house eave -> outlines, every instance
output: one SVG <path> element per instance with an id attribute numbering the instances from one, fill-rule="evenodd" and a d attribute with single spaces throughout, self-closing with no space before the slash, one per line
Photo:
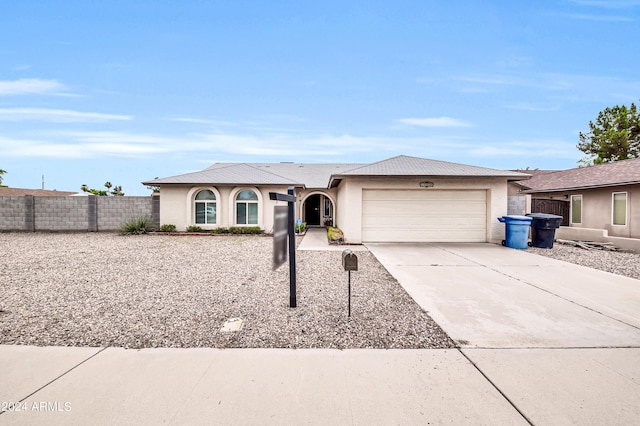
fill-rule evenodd
<path id="1" fill-rule="evenodd" d="M 329 188 L 336 188 L 342 180 L 349 178 L 380 179 L 396 178 L 403 179 L 466 179 L 489 178 L 505 178 L 509 181 L 516 181 L 527 180 L 531 178 L 531 175 L 502 175 L 482 174 L 472 175 L 450 174 L 385 174 L 351 174 L 347 175 L 332 175 L 329 182 Z"/>

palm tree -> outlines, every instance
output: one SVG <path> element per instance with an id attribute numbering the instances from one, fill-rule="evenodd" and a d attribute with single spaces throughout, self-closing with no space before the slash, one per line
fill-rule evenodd
<path id="1" fill-rule="evenodd" d="M 112 194 L 115 196 L 124 196 L 124 193 L 122 191 L 122 187 L 120 186 L 116 186 L 113 191 Z"/>
<path id="2" fill-rule="evenodd" d="M 87 185 L 85 184 L 83 184 L 80 189 L 84 192 L 89 192 L 89 189 Z"/>
<path id="3" fill-rule="evenodd" d="M 106 181 L 104 185 L 107 189 L 107 193 L 111 188 L 112 186 L 111 182 L 107 181 L 107 183 Z"/>
<path id="4" fill-rule="evenodd" d="M 2 175 L 7 173 L 8 172 L 2 169 L 0 169 L 0 185 L 2 185 L 3 179 Z"/>

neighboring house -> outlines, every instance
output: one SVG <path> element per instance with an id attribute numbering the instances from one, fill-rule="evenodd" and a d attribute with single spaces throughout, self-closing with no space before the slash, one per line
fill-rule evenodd
<path id="1" fill-rule="evenodd" d="M 540 202 L 554 202 L 565 203 L 568 209 L 568 225 L 572 228 L 579 228 L 584 230 L 581 235 L 588 237 L 587 230 L 596 230 L 601 235 L 604 230 L 608 236 L 631 238 L 640 238 L 640 159 L 631 159 L 598 165 L 535 175 L 529 181 L 519 183 L 524 186 L 522 193 L 531 195 L 531 203 Z M 574 229 L 574 234 L 578 236 L 578 231 Z"/>
<path id="2" fill-rule="evenodd" d="M 54 190 L 32 189 L 17 188 L 5 187 L 0 187 L 0 196 L 23 196 L 27 195 L 40 196 L 69 196 L 77 194 L 77 192 L 60 191 Z"/>
<path id="3" fill-rule="evenodd" d="M 217 163 L 202 171 L 144 182 L 161 188 L 160 224 L 172 224 L 184 231 L 189 226 L 196 225 L 206 229 L 235 226 L 258 226 L 268 232 L 273 230 L 273 207 L 280 203 L 269 200 L 269 192 L 286 193 L 289 186 L 295 187 L 296 203 L 296 218 L 307 222 L 308 226 L 320 226 L 332 224 L 341 228 L 347 243 L 377 242 L 495 242 L 503 239 L 504 227 L 496 218 L 507 213 L 507 181 L 528 179 L 526 174 L 406 156 L 399 156 L 371 164 L 230 163 Z"/>
<path id="4" fill-rule="evenodd" d="M 554 198 L 539 198 L 533 197 L 525 192 L 530 189 L 528 181 L 514 181 L 509 183 L 508 195 L 509 205 L 509 210 L 508 214 L 523 215 L 530 213 L 547 213 L 562 216 L 561 226 L 569 226 L 569 200 Z M 557 172 L 557 170 L 516 170 L 516 171 L 529 174 L 535 178 L 540 175 Z"/>

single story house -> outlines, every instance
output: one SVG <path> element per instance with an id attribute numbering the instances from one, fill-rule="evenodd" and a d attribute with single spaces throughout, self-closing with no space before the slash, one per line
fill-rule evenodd
<path id="1" fill-rule="evenodd" d="M 347 243 L 385 242 L 498 242 L 504 238 L 504 226 L 497 221 L 497 217 L 507 214 L 507 186 L 509 181 L 530 178 L 527 174 L 407 156 L 399 156 L 369 164 L 250 163 L 216 163 L 202 171 L 148 181 L 142 184 L 160 187 L 160 224 L 174 224 L 180 231 L 194 224 L 204 229 L 235 226 L 258 226 L 268 232 L 273 230 L 273 207 L 281 202 L 269 200 L 269 192 L 287 193 L 287 187 L 294 187 L 296 198 L 296 218 L 306 222 L 308 226 L 322 226 L 328 224 L 340 227 Z"/>
<path id="2" fill-rule="evenodd" d="M 538 174 L 525 182 L 518 182 L 522 186 L 521 193 L 530 195 L 532 205 L 537 202 L 554 201 L 567 204 L 568 210 L 568 227 L 572 230 L 570 235 L 567 230 L 563 235 L 567 238 L 589 240 L 601 240 L 600 236 L 605 236 L 640 239 L 640 159 L 630 159 L 586 167 Z"/>

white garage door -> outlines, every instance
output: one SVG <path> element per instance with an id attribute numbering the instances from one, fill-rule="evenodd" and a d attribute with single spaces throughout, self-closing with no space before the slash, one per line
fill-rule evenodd
<path id="1" fill-rule="evenodd" d="M 362 241 L 368 242 L 486 242 L 486 191 L 480 190 L 363 190 L 363 202 Z"/>

